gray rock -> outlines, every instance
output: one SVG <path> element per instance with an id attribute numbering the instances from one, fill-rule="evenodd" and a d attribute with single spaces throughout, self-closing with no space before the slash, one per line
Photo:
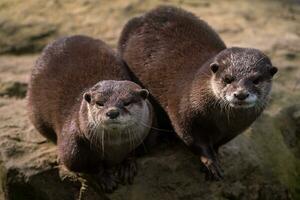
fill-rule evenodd
<path id="1" fill-rule="evenodd" d="M 16 118 L 6 118 L 1 115 L 0 120 L 6 122 L 0 125 L 0 160 L 1 184 L 7 199 L 39 199 L 54 199 L 76 199 L 81 195 L 83 199 L 113 199 L 117 200 L 138 199 L 148 200 L 153 199 L 200 199 L 205 200 L 218 199 L 261 200 L 276 199 L 284 200 L 292 199 L 291 194 L 298 195 L 296 182 L 300 180 L 298 168 L 299 159 L 283 138 L 284 123 L 278 123 L 292 110 L 294 114 L 300 111 L 300 106 L 289 107 L 283 110 L 273 117 L 265 114 L 249 130 L 221 148 L 220 157 L 225 173 L 225 180 L 218 182 L 207 182 L 201 169 L 199 159 L 186 149 L 177 139 L 167 143 L 163 142 L 154 151 L 138 159 L 139 172 L 133 185 L 120 186 L 114 193 L 105 196 L 93 178 L 89 176 L 71 173 L 57 163 L 56 146 L 48 142 L 35 131 L 26 117 L 25 100 L 4 99 L 1 103 L 5 106 L 0 107 L 0 112 L 7 112 L 11 116 L 20 116 Z M 287 119 L 287 122 L 293 123 L 294 115 L 291 115 L 291 119 Z M 292 134 L 297 130 L 291 128 Z"/>

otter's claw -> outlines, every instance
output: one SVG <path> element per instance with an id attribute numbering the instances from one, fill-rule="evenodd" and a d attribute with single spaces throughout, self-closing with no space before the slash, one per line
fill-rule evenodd
<path id="1" fill-rule="evenodd" d="M 137 164 L 135 160 L 136 159 L 131 158 L 126 160 L 120 165 L 118 172 L 118 176 L 121 181 L 125 184 L 127 183 L 132 184 L 135 176 L 136 176 L 137 172 Z"/>
<path id="2" fill-rule="evenodd" d="M 204 165 L 206 168 L 206 180 L 214 180 L 218 181 L 223 179 L 224 175 L 223 176 L 223 172 L 220 166 L 218 161 L 217 160 L 213 160 L 203 157 L 201 157 L 201 160 Z"/>
<path id="3" fill-rule="evenodd" d="M 113 174 L 114 173 L 108 172 L 103 172 L 102 174 L 98 176 L 98 181 L 104 191 L 104 192 L 108 193 L 112 193 L 113 191 L 117 189 L 119 181 L 118 177 Z"/>

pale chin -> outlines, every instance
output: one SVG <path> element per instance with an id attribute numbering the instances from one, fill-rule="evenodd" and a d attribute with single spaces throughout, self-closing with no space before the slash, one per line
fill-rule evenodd
<path id="1" fill-rule="evenodd" d="M 228 102 L 231 107 L 236 108 L 250 108 L 255 107 L 257 100 L 257 96 L 253 94 L 249 94 L 251 95 L 243 101 L 238 101 L 232 96 L 234 95 L 227 95 L 225 96 L 225 100 Z"/>
<path id="2" fill-rule="evenodd" d="M 132 126 L 134 123 L 130 120 L 106 120 L 104 121 L 102 126 L 106 129 L 124 129 L 124 128 Z"/>
<path id="3" fill-rule="evenodd" d="M 229 105 L 234 108 L 251 108 L 255 106 L 255 101 L 254 103 L 240 104 L 230 102 Z"/>

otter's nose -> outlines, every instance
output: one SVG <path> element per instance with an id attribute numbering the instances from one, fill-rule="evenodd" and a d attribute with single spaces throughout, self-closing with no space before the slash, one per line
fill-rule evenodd
<path id="1" fill-rule="evenodd" d="M 235 94 L 234 92 L 234 97 L 238 99 L 239 100 L 245 100 L 249 95 L 249 93 L 247 92 L 236 92 Z"/>
<path id="2" fill-rule="evenodd" d="M 118 117 L 120 113 L 119 112 L 118 110 L 112 109 L 113 110 L 109 110 L 106 114 L 110 119 L 114 119 Z"/>

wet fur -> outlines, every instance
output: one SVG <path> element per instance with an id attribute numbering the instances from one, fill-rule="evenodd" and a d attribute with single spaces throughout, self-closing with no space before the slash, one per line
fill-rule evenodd
<path id="1" fill-rule="evenodd" d="M 110 140 L 102 140 L 94 136 L 100 131 L 99 124 L 89 118 L 86 102 L 83 98 L 83 94 L 101 80 L 116 80 L 118 81 L 130 79 L 122 60 L 105 44 L 101 41 L 84 36 L 73 36 L 60 39 L 47 46 L 38 59 L 33 69 L 28 91 L 28 106 L 30 119 L 39 132 L 45 136 L 58 144 L 58 152 L 60 160 L 69 170 L 80 172 L 96 173 L 105 165 L 109 164 L 105 160 L 116 163 L 120 162 L 139 144 L 151 127 L 152 117 L 151 109 L 146 117 L 136 116 L 145 120 L 144 126 L 139 125 L 132 129 L 126 129 L 128 137 L 136 137 L 140 134 L 139 141 L 135 138 L 131 138 L 130 142 L 136 142 L 128 149 L 127 142 L 115 149 L 115 154 L 122 153 L 115 159 L 109 153 L 104 159 L 98 150 L 104 149 L 104 143 L 109 144 Z M 131 88 L 132 84 L 136 88 L 141 88 L 132 82 L 127 81 L 124 91 L 126 93 L 126 88 Z M 85 137 L 89 134 L 95 134 L 91 137 Z M 147 103 L 146 107 L 150 108 L 151 104 Z M 107 89 L 111 82 L 107 81 Z M 105 136 L 111 134 L 106 131 Z M 109 147 L 106 152 L 110 152 Z M 151 120 L 147 120 L 148 116 Z"/>

